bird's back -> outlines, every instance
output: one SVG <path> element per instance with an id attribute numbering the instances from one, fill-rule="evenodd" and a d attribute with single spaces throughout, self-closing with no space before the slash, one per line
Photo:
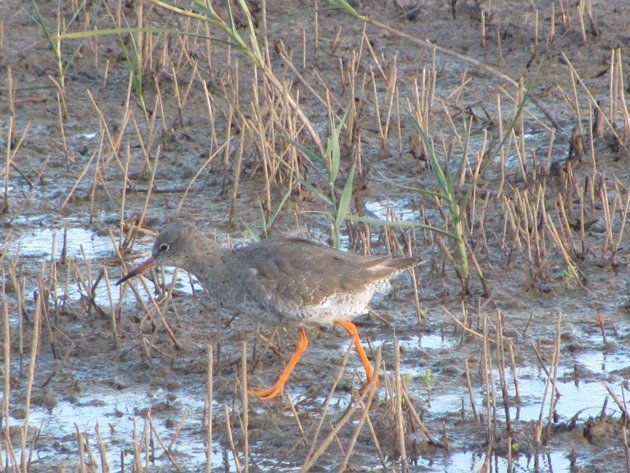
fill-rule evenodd
<path id="1" fill-rule="evenodd" d="M 388 256 L 369 256 L 343 252 L 314 242 L 297 238 L 271 239 L 233 250 L 225 258 L 225 264 L 230 267 L 230 294 L 223 294 L 222 299 L 231 305 L 237 305 L 244 311 L 259 312 L 258 317 L 274 322 L 279 320 L 306 325 L 328 324 L 340 319 L 347 319 L 366 313 L 368 304 L 375 292 L 397 274 L 417 264 L 419 257 L 395 258 Z"/>

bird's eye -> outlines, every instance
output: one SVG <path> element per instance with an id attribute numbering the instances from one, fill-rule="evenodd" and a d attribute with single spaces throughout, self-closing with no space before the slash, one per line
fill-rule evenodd
<path id="1" fill-rule="evenodd" d="M 167 252 L 169 249 L 169 245 L 165 243 L 162 243 L 159 248 L 160 252 Z"/>

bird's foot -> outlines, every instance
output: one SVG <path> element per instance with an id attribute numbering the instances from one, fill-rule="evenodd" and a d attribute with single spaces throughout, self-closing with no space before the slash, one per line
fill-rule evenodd
<path id="1" fill-rule="evenodd" d="M 365 383 L 363 385 L 359 390 L 359 395 L 363 395 L 370 390 L 370 389 L 374 384 L 375 388 L 373 389 L 377 390 L 380 385 L 380 378 L 377 372 L 374 375 L 367 379 Z"/>
<path id="2" fill-rule="evenodd" d="M 263 400 L 269 400 L 274 399 L 282 394 L 284 386 L 284 384 L 279 385 L 277 384 L 270 388 L 252 388 L 248 390 L 248 394 L 254 395 Z"/>

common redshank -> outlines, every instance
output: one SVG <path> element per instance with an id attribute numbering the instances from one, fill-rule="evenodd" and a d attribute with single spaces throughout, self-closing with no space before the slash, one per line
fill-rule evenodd
<path id="1" fill-rule="evenodd" d="M 366 314 L 368 305 L 375 292 L 387 285 L 389 279 L 419 263 L 418 257 L 401 257 L 360 255 L 341 251 L 309 240 L 289 237 L 268 239 L 246 246 L 228 249 L 204 235 L 194 225 L 177 223 L 163 227 L 154 243 L 151 257 L 117 281 L 116 286 L 156 265 L 179 267 L 195 275 L 205 289 L 214 295 L 224 308 L 245 313 L 257 321 L 277 326 L 298 327 L 297 348 L 276 383 L 269 389 L 251 389 L 250 393 L 262 399 L 273 399 L 282 393 L 286 382 L 309 344 L 305 327 L 336 324 L 344 328 L 352 338 L 367 377 L 364 387 L 368 385 L 375 373 L 361 342 L 356 326 L 350 320 L 359 315 Z"/>

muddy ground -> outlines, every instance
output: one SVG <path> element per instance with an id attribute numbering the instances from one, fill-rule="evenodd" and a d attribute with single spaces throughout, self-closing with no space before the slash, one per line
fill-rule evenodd
<path id="1" fill-rule="evenodd" d="M 356 2 L 357 10 L 416 39 L 429 40 L 523 82 L 531 95 L 514 138 L 523 151 L 520 161 L 513 143 L 476 184 L 478 199 L 465 210 L 467 246 L 478 264 L 465 291 L 447 254 L 457 257 L 453 240 L 423 229 L 397 228 L 387 234 L 380 226 L 342 225 L 344 248 L 363 252 L 367 239 L 374 254 L 398 250 L 392 242 L 426 258 L 415 272 L 419 304 L 410 274 L 396 279 L 390 292 L 373 300 L 373 312 L 356 320 L 371 358 L 382 357 L 380 387 L 366 412 L 357 390 L 364 378 L 360 363 L 349 347 L 348 337 L 336 328 L 308 332 L 312 343 L 280 399 L 267 402 L 241 396 L 244 357 L 249 385 L 271 385 L 292 353 L 296 329 L 257 326 L 254 319 L 222 312 L 205 291 L 183 279 L 169 298 L 155 293 L 149 280 L 118 288 L 111 284 L 122 272 L 116 247 L 145 210 L 143 228 L 155 231 L 172 216 L 191 220 L 226 244 L 243 245 L 262 229 L 260 205 L 275 209 L 289 192 L 271 235 L 309 226 L 312 237 L 330 244 L 331 218 L 317 193 L 328 190 L 323 163 L 300 158 L 301 184 L 281 164 L 274 177 L 265 174 L 257 125 L 274 122 L 270 110 L 290 109 L 278 94 L 272 104 L 259 104 L 253 85 L 265 82 L 244 55 L 225 46 L 221 31 L 212 30 L 213 44 L 178 31 L 209 34 L 195 22 L 139 2 L 4 2 L 0 6 L 1 143 L 4 155 L 0 259 L 3 294 L 3 401 L 0 469 L 30 471 L 134 471 L 205 471 L 209 440 L 215 471 L 440 471 L 626 471 L 630 464 L 622 417 L 630 372 L 630 305 L 627 212 L 630 160 L 627 115 L 630 75 L 630 7 L 626 0 L 579 2 L 432 2 Z M 362 110 L 353 133 L 344 134 L 342 176 L 345 180 L 358 142 L 363 165 L 350 208 L 355 215 L 427 223 L 452 232 L 444 202 L 417 190 L 439 190 L 406 110 L 427 71 L 436 75 L 427 131 L 455 170 L 465 151 L 471 168 L 510 123 L 518 91 L 496 74 L 383 29 L 324 8 L 316 18 L 312 2 L 268 2 L 266 24 L 260 3 L 250 2 L 260 39 L 266 26 L 270 63 L 326 144 L 329 108 L 340 117 L 353 101 Z M 153 34 L 143 76 L 144 114 L 123 52 L 134 50 L 128 35 L 63 41 L 64 87 L 47 34 L 54 37 L 58 14 L 72 32 L 111 27 L 114 20 L 170 30 Z M 525 234 L 514 229 L 506 208 L 527 219 L 515 202 L 522 198 L 536 210 Z M 149 250 L 153 233 L 147 230 L 124 255 L 128 265 Z M 273 126 L 264 132 L 278 156 L 295 147 Z M 590 134 L 594 106 L 596 98 L 609 118 L 598 138 Z M 213 348 L 212 433 L 208 435 L 208 348 Z M 315 151 L 317 145 L 298 119 L 294 138 Z M 383 140 L 383 110 L 393 103 L 389 135 Z M 354 96 L 348 81 L 353 54 L 357 55 Z M 472 128 L 467 146 L 457 136 L 468 119 Z M 236 9 L 237 30 L 246 38 L 245 16 Z M 577 154 L 573 131 L 581 129 L 584 149 Z M 472 185 L 469 172 L 460 182 L 459 196 Z M 506 374 L 506 392 L 501 391 L 501 371 Z M 542 251 L 527 244 L 542 240 Z"/>

